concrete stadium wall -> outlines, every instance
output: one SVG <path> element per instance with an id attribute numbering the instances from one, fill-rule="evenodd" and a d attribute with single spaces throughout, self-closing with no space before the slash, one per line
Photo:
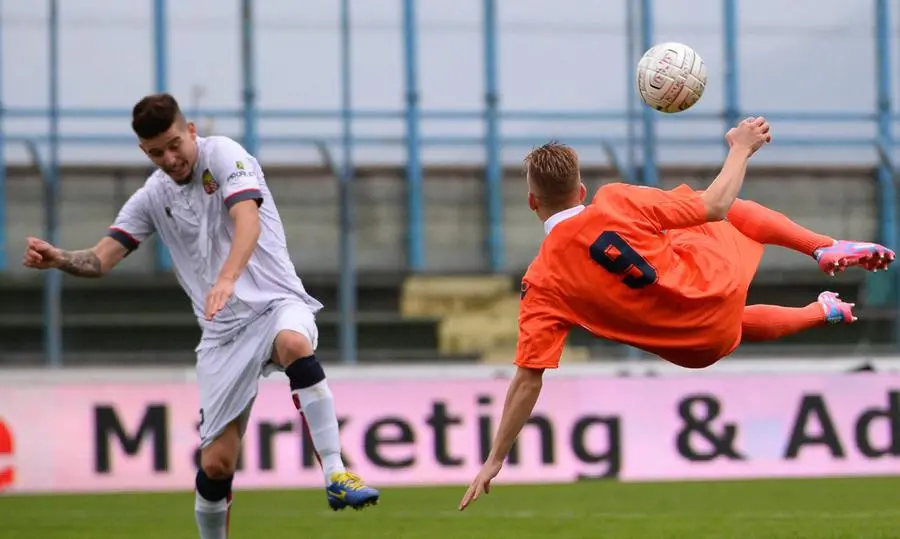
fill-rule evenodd
<path id="1" fill-rule="evenodd" d="M 756 168 L 752 168 L 743 196 L 788 214 L 800 223 L 830 235 L 865 240 L 874 239 L 877 232 L 877 188 L 870 169 Z M 482 171 L 478 167 L 427 168 L 424 186 L 428 270 L 440 272 L 478 272 L 488 267 L 484 246 L 485 228 Z M 338 268 L 338 210 L 336 181 L 321 168 L 268 167 L 266 176 L 285 222 L 289 244 L 295 263 L 301 272 L 332 272 Z M 391 272 L 404 270 L 405 228 L 405 187 L 401 167 L 369 167 L 358 170 L 355 192 L 357 223 L 357 254 L 360 272 Z M 120 205 L 144 182 L 148 168 L 123 166 L 119 167 L 67 167 L 62 171 L 61 244 L 68 249 L 92 246 L 114 219 Z M 504 225 L 509 271 L 522 271 L 536 253 L 544 233 L 525 203 L 525 186 L 520 168 L 510 168 L 505 171 L 504 198 Z M 17 263 L 26 235 L 42 236 L 44 211 L 40 178 L 32 168 L 10 168 L 8 222 L 11 271 L 23 270 Z M 670 187 L 682 182 L 703 188 L 716 174 L 718 169 L 696 167 L 663 169 L 664 186 Z M 794 269 L 808 264 L 808 259 L 774 247 L 763 262 L 766 270 Z M 124 262 L 121 270 L 140 273 L 151 271 L 152 246 L 145 245 Z M 605 168 L 586 168 L 582 173 L 591 193 L 602 183 L 617 180 L 612 170 Z"/>

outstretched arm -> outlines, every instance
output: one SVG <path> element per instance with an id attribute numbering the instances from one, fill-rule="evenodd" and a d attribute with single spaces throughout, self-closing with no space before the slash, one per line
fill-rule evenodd
<path id="1" fill-rule="evenodd" d="M 531 415 L 542 388 L 542 378 L 544 370 L 524 367 L 519 367 L 509 386 L 505 401 L 500 424 L 493 443 L 492 449 L 487 461 L 501 464 L 507 457 L 515 440 Z"/>
<path id="2" fill-rule="evenodd" d="M 29 237 L 23 262 L 26 267 L 37 269 L 50 269 L 55 268 L 74 276 L 95 278 L 102 276 L 113 268 L 127 255 L 128 251 L 121 243 L 110 237 L 103 237 L 93 248 L 71 251 L 60 249 L 41 239 Z"/>
<path id="3" fill-rule="evenodd" d="M 726 134 L 730 149 L 720 173 L 705 191 L 684 193 L 677 189 L 668 191 L 646 186 L 627 186 L 620 184 L 610 184 L 599 189 L 594 200 L 606 204 L 618 205 L 622 210 L 637 212 L 654 232 L 698 226 L 706 223 L 725 219 L 741 190 L 750 158 L 762 145 L 770 141 L 769 126 L 762 117 L 744 121 Z"/>
<path id="4" fill-rule="evenodd" d="M 542 388 L 542 379 L 545 369 L 558 367 L 569 327 L 562 305 L 551 291 L 532 285 L 525 278 L 519 316 L 519 330 L 515 363 L 518 368 L 508 389 L 501 420 L 489 455 L 477 477 L 470 485 L 459 505 L 459 510 L 463 510 L 483 493 L 489 493 L 491 481 L 497 476 L 515 441 L 533 411 Z"/>
<path id="5" fill-rule="evenodd" d="M 720 174 L 703 193 L 701 197 L 704 203 L 709 221 L 718 221 L 726 218 L 727 214 L 740 192 L 745 176 L 749 159 L 762 145 L 771 141 L 770 129 L 769 125 L 763 117 L 746 119 L 726 134 L 730 149 Z"/>
<path id="6" fill-rule="evenodd" d="M 479 498 L 481 494 L 490 492 L 490 484 L 492 480 L 499 472 L 514 443 L 520 432 L 531 415 L 542 388 L 542 377 L 544 369 L 536 369 L 524 367 L 519 367 L 508 389 L 501 420 L 491 451 L 479 474 L 469 487 L 459 505 L 459 511 L 463 510 L 472 502 Z"/>
<path id="7" fill-rule="evenodd" d="M 111 270 L 153 233 L 154 227 L 149 211 L 150 206 L 148 190 L 142 187 L 135 192 L 121 208 L 113 225 L 109 230 L 108 235 L 102 239 L 92 248 L 73 251 L 63 250 L 43 240 L 32 237 L 27 238 L 23 265 L 35 269 L 58 269 L 74 276 L 96 278 L 102 276 Z"/>

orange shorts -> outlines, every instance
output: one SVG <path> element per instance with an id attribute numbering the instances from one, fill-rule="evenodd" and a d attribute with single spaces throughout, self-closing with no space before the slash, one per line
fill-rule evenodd
<path id="1" fill-rule="evenodd" d="M 670 231 L 672 242 L 676 244 L 689 245 L 697 245 L 701 248 L 713 249 L 728 263 L 733 264 L 741 288 L 746 293 L 760 265 L 765 249 L 763 245 L 745 236 L 730 223 L 726 220 L 684 229 Z M 684 183 L 675 188 L 672 192 L 683 192 L 687 194 L 693 194 L 697 192 Z"/>
<path id="2" fill-rule="evenodd" d="M 720 264 L 729 266 L 727 271 L 734 276 L 736 293 L 722 298 L 722 304 L 716 310 L 723 319 L 723 329 L 717 336 L 721 341 L 721 346 L 702 351 L 698 350 L 687 354 L 680 351 L 661 356 L 666 360 L 687 368 L 701 368 L 709 366 L 735 350 L 741 342 L 741 330 L 743 311 L 746 305 L 747 293 L 760 265 L 765 249 L 763 245 L 745 236 L 728 221 L 720 221 L 689 228 L 669 231 L 672 243 L 678 248 L 703 251 L 712 254 L 718 259 Z M 696 192 L 687 185 L 681 185 L 672 191 L 693 194 Z"/>

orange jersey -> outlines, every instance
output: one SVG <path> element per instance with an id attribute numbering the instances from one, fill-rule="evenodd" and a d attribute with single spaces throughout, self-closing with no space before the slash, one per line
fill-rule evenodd
<path id="1" fill-rule="evenodd" d="M 569 328 L 580 325 L 597 336 L 646 350 L 680 365 L 692 367 L 705 366 L 734 350 L 740 338 L 741 320 L 750 272 L 742 269 L 735 251 L 742 248 L 738 232 L 728 223 L 707 223 L 706 210 L 699 194 L 685 187 L 670 191 L 616 183 L 600 188 L 589 206 L 553 226 L 523 279 L 516 364 L 528 368 L 557 368 Z"/>

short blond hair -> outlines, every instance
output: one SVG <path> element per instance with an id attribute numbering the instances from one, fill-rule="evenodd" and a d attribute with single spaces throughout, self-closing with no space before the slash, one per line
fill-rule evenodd
<path id="1" fill-rule="evenodd" d="M 581 182 L 578 155 L 570 146 L 554 141 L 552 141 L 532 150 L 524 159 L 526 173 L 532 193 L 548 207 L 556 207 L 564 205 L 577 193 Z"/>

